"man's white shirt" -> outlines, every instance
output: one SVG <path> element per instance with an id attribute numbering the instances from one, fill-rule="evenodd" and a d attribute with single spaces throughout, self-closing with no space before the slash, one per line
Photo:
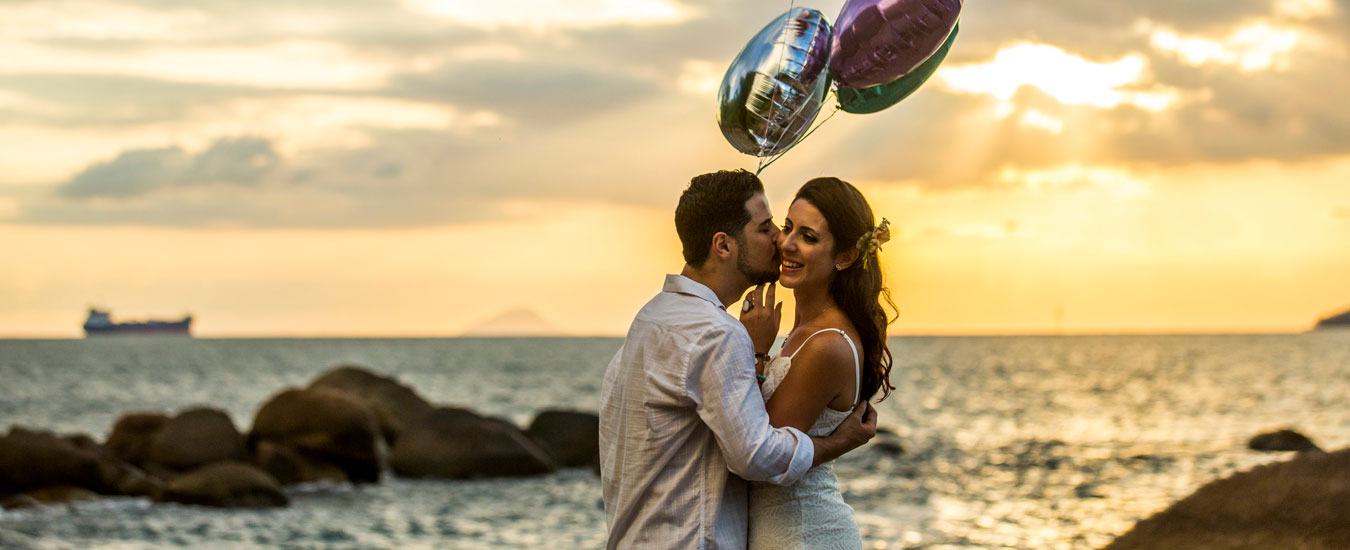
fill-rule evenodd
<path id="1" fill-rule="evenodd" d="M 609 537 L 606 548 L 739 549 L 746 548 L 747 480 L 789 485 L 799 480 L 813 464 L 814 447 L 808 436 L 795 428 L 772 428 L 754 377 L 753 345 L 743 325 L 729 314 L 711 289 L 682 275 L 667 275 L 663 290 L 638 312 L 623 345 L 606 369 L 601 396 L 600 429 L 601 476 Z"/>

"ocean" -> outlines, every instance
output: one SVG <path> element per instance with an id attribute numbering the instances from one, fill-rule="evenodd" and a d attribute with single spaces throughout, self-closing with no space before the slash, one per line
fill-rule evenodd
<path id="1" fill-rule="evenodd" d="M 870 549 L 1097 549 L 1144 518 L 1218 477 L 1286 456 L 1250 452 L 1245 442 L 1256 433 L 1292 425 L 1326 449 L 1350 446 L 1350 330 L 1283 335 L 964 337 L 903 337 L 893 339 L 895 392 L 879 405 L 880 425 L 899 434 L 907 452 L 896 456 L 865 447 L 837 461 L 836 472 Z M 401 380 L 435 403 L 464 406 L 526 425 L 541 408 L 597 409 L 603 371 L 621 339 L 205 339 L 132 337 L 82 340 L 0 340 L 0 430 L 16 424 L 62 432 L 85 432 L 102 441 L 123 412 L 150 409 L 173 411 L 204 405 L 223 409 L 246 432 L 258 407 L 283 387 L 303 385 L 337 363 L 357 363 Z M 120 498 L 0 512 L 0 546 L 63 549 L 219 548 L 224 549 L 392 549 L 603 548 L 605 529 L 598 477 L 584 468 L 531 478 L 454 481 L 403 480 L 389 476 L 376 485 L 320 484 L 292 488 L 289 508 L 261 510 L 221 510 Z"/>

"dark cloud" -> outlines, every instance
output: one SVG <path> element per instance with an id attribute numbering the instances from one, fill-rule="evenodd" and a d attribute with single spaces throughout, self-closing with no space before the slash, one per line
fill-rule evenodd
<path id="1" fill-rule="evenodd" d="M 255 185 L 278 164 L 279 158 L 269 141 L 256 138 L 219 139 L 203 152 L 191 156 L 178 147 L 132 150 L 124 152 L 112 160 L 94 164 L 57 187 L 57 192 L 62 196 L 73 199 L 98 198 L 127 198 L 145 195 L 164 188 L 213 184 Z"/>
<path id="2" fill-rule="evenodd" d="M 614 108 L 646 97 L 659 89 L 652 82 L 625 74 L 586 66 L 557 64 L 546 60 L 518 61 L 486 60 L 448 65 L 432 72 L 409 74 L 396 78 L 386 93 L 393 96 L 424 101 L 443 101 L 466 107 L 487 109 L 512 116 L 527 125 L 546 124 L 570 120 Z"/>

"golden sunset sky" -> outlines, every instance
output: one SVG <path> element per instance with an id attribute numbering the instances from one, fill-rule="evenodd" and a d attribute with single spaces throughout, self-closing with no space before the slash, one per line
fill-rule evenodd
<path id="1" fill-rule="evenodd" d="M 622 335 L 636 311 L 682 263 L 673 227 L 673 205 L 693 174 L 757 165 L 725 142 L 715 123 L 716 89 L 728 64 L 753 35 L 790 5 L 787 1 L 647 0 L 510 1 L 378 0 L 8 0 L 0 12 L 0 336 L 77 337 L 88 306 L 108 307 L 120 319 L 195 315 L 200 336 L 452 336 L 512 311 L 536 315 L 561 335 Z M 762 175 L 777 216 L 806 179 L 827 174 L 856 183 L 897 231 L 881 257 L 901 313 L 893 334 L 968 334 L 1300 331 L 1350 302 L 1350 0 L 1235 0 L 1163 1 L 1000 0 L 967 2 L 958 38 L 943 68 L 916 95 L 877 115 L 839 115 Z M 836 18 L 843 1 L 797 2 Z"/>

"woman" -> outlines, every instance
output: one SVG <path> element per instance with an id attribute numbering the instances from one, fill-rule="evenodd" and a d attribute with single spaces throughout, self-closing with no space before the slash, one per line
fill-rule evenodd
<path id="1" fill-rule="evenodd" d="M 858 404 L 873 397 L 879 390 L 888 395 L 891 355 L 886 342 L 887 316 L 880 301 L 895 307 L 883 283 L 877 252 L 889 236 L 886 220 L 877 227 L 869 204 L 857 189 L 838 178 L 817 178 L 806 183 L 798 192 L 789 210 L 778 242 L 782 257 L 780 284 L 793 290 L 796 303 L 795 321 L 777 357 L 761 359 L 757 364 L 770 421 L 775 427 L 792 426 L 813 436 L 830 434 Z M 861 549 L 861 537 L 851 509 L 842 499 L 839 485 L 828 463 L 811 469 L 799 483 L 785 488 L 765 483 L 752 483 L 749 506 L 749 547 L 753 549 Z M 756 349 L 768 349 L 770 343 L 756 342 Z"/>

